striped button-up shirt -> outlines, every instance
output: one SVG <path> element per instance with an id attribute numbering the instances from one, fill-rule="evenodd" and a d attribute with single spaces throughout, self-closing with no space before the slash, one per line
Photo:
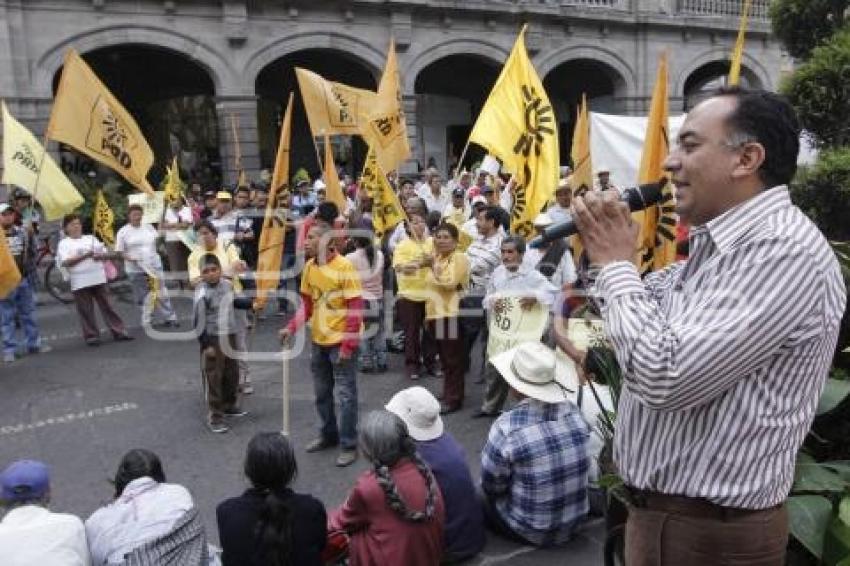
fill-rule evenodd
<path id="1" fill-rule="evenodd" d="M 791 488 L 796 454 L 809 428 L 831 362 L 847 297 L 835 254 L 817 228 L 790 200 L 788 190 L 782 185 L 765 191 L 690 232 L 691 258 L 641 280 L 634 266 L 623 261 L 607 265 L 597 274 L 596 291 L 603 301 L 602 315 L 625 377 L 616 426 L 614 457 L 625 483 L 641 489 L 707 499 L 723 506 L 753 509 L 767 508 L 782 502 Z"/>

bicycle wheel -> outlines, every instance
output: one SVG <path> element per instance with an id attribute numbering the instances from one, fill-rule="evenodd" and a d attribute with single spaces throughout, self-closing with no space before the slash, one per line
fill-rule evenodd
<path id="1" fill-rule="evenodd" d="M 53 298 L 65 304 L 69 304 L 73 302 L 73 295 L 71 290 L 70 283 L 65 281 L 60 271 L 54 263 L 50 263 L 46 268 L 44 276 L 44 287 Z"/>

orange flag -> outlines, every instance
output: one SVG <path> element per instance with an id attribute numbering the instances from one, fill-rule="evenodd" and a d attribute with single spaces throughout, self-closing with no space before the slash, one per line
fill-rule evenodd
<path id="1" fill-rule="evenodd" d="M 287 182 L 289 175 L 293 94 L 290 93 L 283 121 L 270 190 L 263 223 L 263 227 L 258 244 L 258 263 L 256 271 L 257 296 L 254 302 L 254 310 L 264 309 L 271 291 L 277 289 L 281 275 L 280 271 L 287 219 L 287 210 L 278 206 L 280 194 L 288 189 Z"/>

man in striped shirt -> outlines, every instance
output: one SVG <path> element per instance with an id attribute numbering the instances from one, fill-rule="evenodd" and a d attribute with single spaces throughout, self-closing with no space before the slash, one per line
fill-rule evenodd
<path id="1" fill-rule="evenodd" d="M 626 560 L 629 565 L 661 564 L 697 566 L 727 563 L 769 565 L 784 564 L 788 520 L 783 504 L 793 481 L 795 456 L 809 428 L 832 358 L 846 298 L 839 267 L 830 246 L 812 222 L 791 202 L 786 185 L 795 174 L 800 127 L 792 107 L 777 94 L 732 88 L 720 91 L 690 111 L 664 166 L 676 187 L 677 209 L 682 221 L 691 224 L 690 257 L 642 280 L 632 262 L 638 228 L 614 193 L 579 197 L 574 207 L 582 240 L 596 274 L 594 286 L 606 326 L 624 374 L 624 390 L 618 408 L 614 452 L 616 464 L 637 505 L 629 514 L 626 535 Z"/>

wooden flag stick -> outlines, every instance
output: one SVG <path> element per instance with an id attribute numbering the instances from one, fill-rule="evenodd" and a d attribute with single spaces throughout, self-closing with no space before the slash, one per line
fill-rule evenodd
<path id="1" fill-rule="evenodd" d="M 290 437 L 290 361 L 288 347 L 284 346 L 282 365 L 282 435 Z"/>

